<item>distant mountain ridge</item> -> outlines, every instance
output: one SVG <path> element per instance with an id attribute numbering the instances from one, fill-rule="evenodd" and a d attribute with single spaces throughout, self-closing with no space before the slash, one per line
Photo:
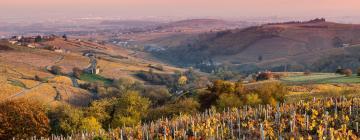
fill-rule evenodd
<path id="1" fill-rule="evenodd" d="M 254 26 L 243 29 L 237 29 L 215 32 L 206 33 L 199 36 L 191 42 L 186 42 L 176 47 L 170 48 L 155 55 L 171 63 L 183 66 L 198 66 L 206 63 L 211 62 L 217 65 L 226 65 L 234 70 L 243 71 L 253 71 L 261 69 L 280 69 L 286 65 L 291 65 L 293 68 L 289 70 L 298 70 L 311 69 L 323 71 L 329 70 L 326 68 L 319 68 L 312 65 L 328 59 L 330 56 L 347 55 L 345 47 L 360 45 L 360 25 L 350 24 L 343 24 L 328 22 L 324 19 L 316 19 L 305 22 L 293 22 L 266 24 L 259 26 Z M 354 68 L 360 64 L 350 66 Z M 355 52 L 347 52 L 352 54 Z"/>

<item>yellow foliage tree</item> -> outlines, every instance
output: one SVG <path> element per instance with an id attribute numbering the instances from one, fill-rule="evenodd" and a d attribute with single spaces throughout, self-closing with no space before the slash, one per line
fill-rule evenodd
<path id="1" fill-rule="evenodd" d="M 81 120 L 80 130 L 87 132 L 99 132 L 100 128 L 101 130 L 101 124 L 95 119 L 97 118 L 91 117 L 87 117 Z"/>
<path id="2" fill-rule="evenodd" d="M 188 78 L 185 76 L 181 76 L 178 80 L 178 84 L 181 85 L 185 85 L 187 82 Z"/>

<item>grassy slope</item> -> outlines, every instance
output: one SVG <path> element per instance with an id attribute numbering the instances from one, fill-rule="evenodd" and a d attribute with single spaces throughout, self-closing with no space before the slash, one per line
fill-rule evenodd
<path id="1" fill-rule="evenodd" d="M 134 78 L 133 74 L 142 70 L 149 70 L 149 64 L 156 65 L 161 63 L 146 60 L 130 56 L 130 52 L 121 48 L 106 45 L 94 49 L 97 45 L 89 46 L 92 44 L 82 42 L 83 46 L 75 46 L 74 40 L 67 42 L 57 38 L 54 42 L 45 42 L 42 44 L 51 45 L 55 45 L 60 48 L 70 50 L 70 53 L 57 53 L 42 49 L 31 49 L 26 47 L 14 46 L 10 45 L 5 42 L 0 42 L 0 43 L 10 47 L 12 49 L 0 50 L 0 101 L 9 98 L 29 98 L 43 102 L 52 106 L 67 103 L 75 105 L 87 105 L 90 100 L 92 95 L 88 91 L 78 88 L 73 87 L 70 79 L 65 76 L 54 76 L 45 69 L 49 66 L 56 65 L 63 67 L 63 72 L 67 73 L 71 72 L 73 67 L 86 68 L 90 60 L 86 57 L 82 56 L 82 50 L 94 50 L 98 52 L 101 52 L 99 56 L 106 59 L 99 60 L 99 65 L 102 72 L 98 75 L 89 75 L 85 74 L 80 78 L 87 82 L 94 82 L 99 81 L 109 85 L 112 78 L 116 79 L 121 77 Z M 164 72 L 171 73 L 180 69 L 166 65 Z M 45 80 L 41 82 L 34 80 L 35 75 L 36 75 Z M 60 93 L 62 97 L 62 101 L 56 101 L 55 98 Z M 123 56 L 128 59 L 120 59 L 123 57 L 111 57 L 114 56 Z"/>
<path id="2" fill-rule="evenodd" d="M 302 75 L 292 76 L 286 77 L 281 79 L 282 82 L 289 84 L 320 84 L 337 83 L 360 83 L 360 77 L 354 75 L 350 77 L 345 77 L 347 76 L 331 73 L 313 73 L 315 74 L 307 75 Z"/>

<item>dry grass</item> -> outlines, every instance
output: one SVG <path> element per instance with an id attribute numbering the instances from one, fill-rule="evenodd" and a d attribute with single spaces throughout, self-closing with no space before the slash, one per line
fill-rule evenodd
<path id="1" fill-rule="evenodd" d="M 32 88 L 40 83 L 40 82 L 32 80 L 22 79 L 18 79 L 16 80 L 24 84 L 26 88 Z"/>
<path id="2" fill-rule="evenodd" d="M 57 76 L 53 78 L 48 81 L 50 83 L 63 84 L 68 85 L 72 85 L 72 82 L 70 78 L 65 76 Z"/>
<path id="3" fill-rule="evenodd" d="M 0 85 L 0 99 L 4 99 L 10 96 L 22 91 L 22 88 L 17 86 L 15 86 L 7 83 L 3 84 L 5 83 L 1 84 Z"/>

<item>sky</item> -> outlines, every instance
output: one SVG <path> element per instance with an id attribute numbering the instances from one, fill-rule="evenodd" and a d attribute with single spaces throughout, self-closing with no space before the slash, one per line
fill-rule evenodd
<path id="1" fill-rule="evenodd" d="M 205 17 L 221 17 L 225 18 L 244 17 L 269 17 L 273 16 L 284 17 L 323 17 L 346 16 L 358 16 L 360 12 L 360 0 L 0 0 L 0 18 L 19 17 L 35 18 L 40 17 L 52 18 L 65 17 L 104 16 L 123 17 Z"/>

